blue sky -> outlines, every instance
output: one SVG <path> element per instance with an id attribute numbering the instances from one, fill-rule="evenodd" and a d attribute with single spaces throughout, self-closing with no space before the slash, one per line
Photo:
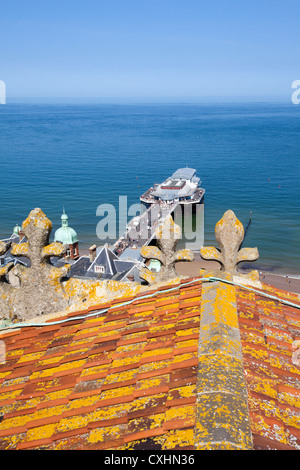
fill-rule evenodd
<path id="1" fill-rule="evenodd" d="M 171 101 L 181 100 L 248 99 L 290 99 L 292 81 L 300 79 L 299 36 L 300 0 L 80 0 L 11 0 L 2 4 L 0 20 L 0 78 L 6 82 L 7 98 L 46 98 L 50 100 L 57 98 L 75 99 Z"/>

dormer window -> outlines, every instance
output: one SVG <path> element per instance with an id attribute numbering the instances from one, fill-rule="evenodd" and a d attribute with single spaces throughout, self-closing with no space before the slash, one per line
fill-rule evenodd
<path id="1" fill-rule="evenodd" d="M 94 268 L 94 272 L 97 273 L 105 273 L 105 266 L 101 265 L 95 265 Z"/>

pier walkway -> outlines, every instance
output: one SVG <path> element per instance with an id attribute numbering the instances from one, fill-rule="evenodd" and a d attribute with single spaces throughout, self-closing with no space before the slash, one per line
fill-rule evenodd
<path id="1" fill-rule="evenodd" d="M 155 232 L 159 224 L 163 222 L 167 216 L 174 212 L 179 203 L 178 201 L 170 202 L 172 203 L 158 201 L 151 204 L 151 206 L 140 215 L 135 217 L 128 222 L 126 231 L 115 243 L 112 248 L 115 253 L 119 256 L 128 248 L 139 248 L 145 245 L 148 245 L 155 236 Z"/>

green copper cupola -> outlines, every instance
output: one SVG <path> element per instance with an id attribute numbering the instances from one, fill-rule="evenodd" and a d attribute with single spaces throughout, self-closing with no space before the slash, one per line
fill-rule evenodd
<path id="1" fill-rule="evenodd" d="M 13 233 L 17 235 L 19 235 L 19 234 L 21 230 L 21 228 L 17 223 L 13 230 Z"/>
<path id="2" fill-rule="evenodd" d="M 61 216 L 61 226 L 55 233 L 54 240 L 55 242 L 59 242 L 63 244 L 73 245 L 74 243 L 78 242 L 77 234 L 75 230 L 73 228 L 69 227 L 68 221 L 68 217 L 63 208 L 63 213 Z"/>

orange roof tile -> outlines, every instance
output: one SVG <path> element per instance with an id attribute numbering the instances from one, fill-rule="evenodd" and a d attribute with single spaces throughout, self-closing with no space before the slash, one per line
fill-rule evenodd
<path id="1" fill-rule="evenodd" d="M 204 297 L 204 283 L 196 279 L 185 280 L 169 291 L 170 286 L 146 292 L 149 297 L 143 298 L 142 294 L 69 314 L 59 319 L 67 322 L 26 327 L 0 333 L 0 340 L 4 342 L 6 354 L 5 363 L 0 365 L 0 449 L 147 449 L 197 449 L 196 441 L 205 434 L 204 423 L 229 413 L 233 402 L 228 402 L 217 392 L 213 398 L 222 400 L 220 407 L 213 409 L 210 394 L 204 393 L 208 383 L 213 383 L 213 369 L 219 367 L 223 374 L 239 366 L 235 356 L 218 363 L 224 343 L 215 332 L 211 351 L 204 342 L 200 351 L 201 339 L 206 330 L 203 325 L 209 306 Z M 242 364 L 248 404 L 252 444 L 255 449 L 299 449 L 300 369 L 293 359 L 293 342 L 300 338 L 300 309 L 263 296 L 266 292 L 299 305 L 299 296 L 264 285 L 261 292 L 239 287 L 233 287 L 235 303 L 242 353 Z M 198 402 L 200 397 L 209 412 L 202 419 Z M 208 374 L 206 383 L 200 372 L 207 367 Z M 231 328 L 231 322 L 221 328 Z M 105 309 L 101 314 L 96 311 Z"/>

